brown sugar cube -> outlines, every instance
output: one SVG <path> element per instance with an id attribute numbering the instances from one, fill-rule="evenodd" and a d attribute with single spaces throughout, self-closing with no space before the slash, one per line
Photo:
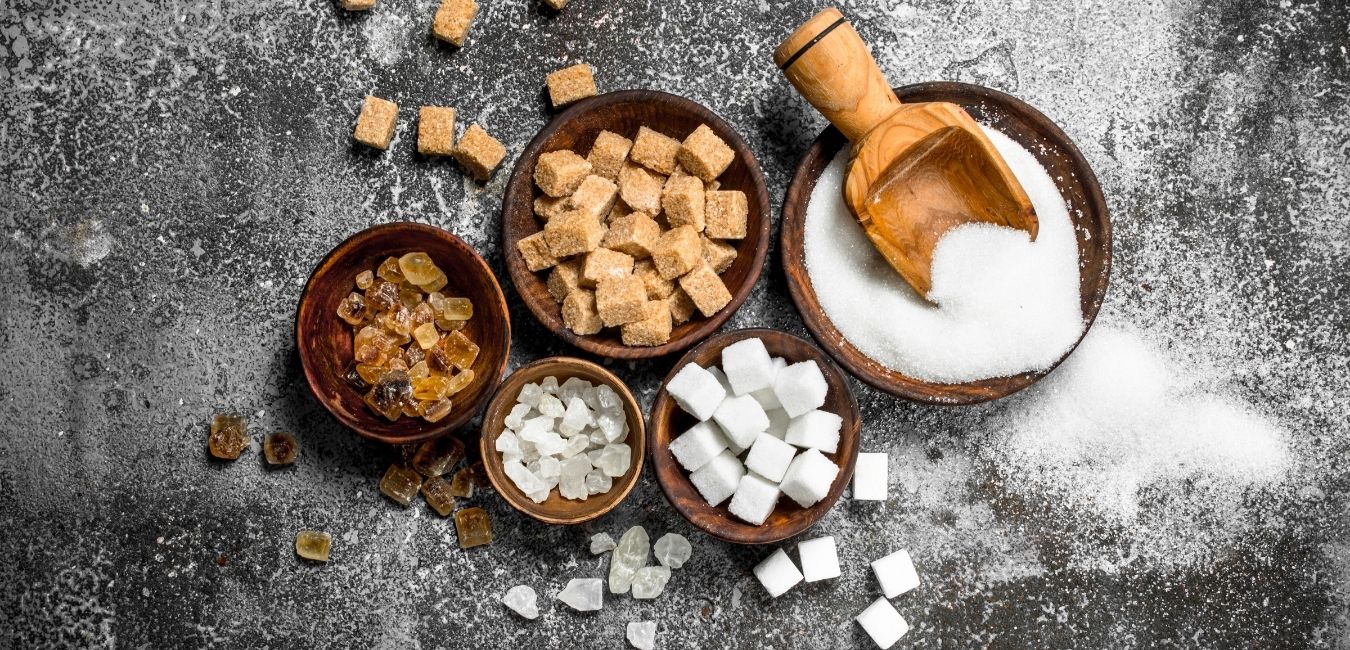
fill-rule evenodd
<path id="1" fill-rule="evenodd" d="M 666 279 L 673 279 L 688 273 L 703 262 L 702 243 L 698 234 L 691 226 L 679 226 L 662 234 L 652 249 L 652 260 L 661 276 Z"/>
<path id="2" fill-rule="evenodd" d="M 531 271 L 540 271 L 558 264 L 558 259 L 550 253 L 549 248 L 546 243 L 544 231 L 540 231 L 517 241 L 517 248 Z"/>
<path id="3" fill-rule="evenodd" d="M 705 229 L 705 203 L 703 182 L 695 177 L 686 175 L 684 176 L 670 176 L 664 185 L 662 197 L 662 209 L 668 223 L 671 227 L 687 225 L 700 232 Z"/>
<path id="4" fill-rule="evenodd" d="M 734 151 L 705 124 L 700 126 L 685 138 L 678 151 L 677 158 L 681 165 L 691 173 L 705 181 L 710 182 L 714 180 L 728 168 L 734 158 Z"/>
<path id="5" fill-rule="evenodd" d="M 731 300 L 731 294 L 718 274 L 705 264 L 701 264 L 695 269 L 679 279 L 679 284 L 702 314 L 706 317 L 710 317 L 728 304 Z"/>
<path id="6" fill-rule="evenodd" d="M 558 263 L 550 273 L 547 283 L 547 287 L 555 302 L 562 303 L 570 293 L 580 288 L 581 259 L 573 259 Z"/>
<path id="7" fill-rule="evenodd" d="M 398 108 L 395 103 L 372 95 L 366 95 L 354 130 L 353 137 L 357 142 L 376 149 L 385 150 L 392 139 L 397 122 Z"/>
<path id="8" fill-rule="evenodd" d="M 650 347 L 664 344 L 669 341 L 672 329 L 672 320 L 668 303 L 663 300 L 650 300 L 644 307 L 644 314 L 643 319 L 621 325 L 621 339 L 624 345 Z"/>
<path id="9" fill-rule="evenodd" d="M 598 247 L 605 234 L 605 227 L 600 223 L 599 218 L 581 211 L 571 210 L 550 220 L 546 223 L 543 231 L 545 240 L 552 255 L 559 259 L 582 253 L 587 253 Z"/>
<path id="10" fill-rule="evenodd" d="M 587 157 L 592 166 L 592 173 L 617 182 L 619 173 L 634 143 L 627 138 L 603 129 L 596 139 Z"/>
<path id="11" fill-rule="evenodd" d="M 451 107 L 427 106 L 422 106 L 419 111 L 417 143 L 418 152 L 423 155 L 432 156 L 449 156 L 454 150 L 454 135 L 455 109 Z"/>
<path id="12" fill-rule="evenodd" d="M 563 149 L 542 154 L 538 157 L 534 173 L 534 181 L 544 193 L 552 197 L 564 197 L 573 193 L 591 172 L 591 165 L 583 158 L 572 151 Z"/>
<path id="13" fill-rule="evenodd" d="M 667 303 L 672 316 L 673 323 L 677 325 L 687 322 L 692 316 L 696 310 L 696 307 L 686 292 L 679 287 L 675 287 L 670 295 L 667 299 Z"/>
<path id="14" fill-rule="evenodd" d="M 464 132 L 452 153 L 454 158 L 476 181 L 483 182 L 487 180 L 505 157 L 506 151 L 501 142 L 491 136 L 477 124 L 472 124 Z"/>
<path id="15" fill-rule="evenodd" d="M 608 248 L 625 253 L 634 258 L 640 259 L 650 257 L 651 250 L 660 235 L 660 228 L 655 221 L 644 213 L 636 212 L 613 218 L 602 245 Z"/>
<path id="16" fill-rule="evenodd" d="M 568 209 L 581 210 L 598 217 L 602 218 L 608 215 L 617 199 L 618 191 L 617 185 L 611 180 L 592 174 L 585 178 L 568 199 Z"/>
<path id="17" fill-rule="evenodd" d="M 603 323 L 596 309 L 596 293 L 589 290 L 583 289 L 576 289 L 567 295 L 562 304 L 562 314 L 565 326 L 574 333 L 581 336 L 586 336 L 598 333 L 603 328 Z"/>
<path id="18" fill-rule="evenodd" d="M 647 302 L 646 290 L 641 280 L 631 275 L 621 277 L 601 280 L 596 287 L 596 307 L 604 326 L 611 327 L 640 320 L 645 316 L 644 309 Z"/>
<path id="19" fill-rule="evenodd" d="M 640 260 L 634 264 L 633 275 L 641 279 L 646 289 L 648 300 L 666 299 L 675 289 L 675 282 L 662 277 L 650 260 Z"/>
<path id="20" fill-rule="evenodd" d="M 553 10 L 558 11 L 562 11 L 566 7 L 570 0 L 544 0 L 545 4 L 552 8 Z"/>
<path id="21" fill-rule="evenodd" d="M 534 212 L 542 221 L 546 222 L 568 210 L 568 197 L 557 197 L 542 196 L 535 199 L 534 204 Z"/>
<path id="22" fill-rule="evenodd" d="M 587 254 L 582 266 L 580 281 L 581 286 L 587 288 L 595 287 L 601 280 L 620 278 L 631 274 L 633 267 L 633 258 L 625 253 L 615 251 L 605 248 L 599 248 Z"/>
<path id="23" fill-rule="evenodd" d="M 620 171 L 618 184 L 620 197 L 628 207 L 635 211 L 645 212 L 650 216 L 654 216 L 660 213 L 663 182 L 662 178 L 637 165 L 625 163 Z"/>
<path id="24" fill-rule="evenodd" d="M 463 47 L 465 39 L 478 10 L 478 6 L 475 0 L 443 0 L 434 16 L 432 32 L 435 37 L 458 47 Z"/>
<path id="25" fill-rule="evenodd" d="M 376 0 L 339 0 L 338 6 L 347 11 L 363 11 L 371 9 L 376 4 Z"/>
<path id="26" fill-rule="evenodd" d="M 729 268 L 737 257 L 737 249 L 729 244 L 703 236 L 702 240 L 703 250 L 703 258 L 716 273 L 721 274 Z"/>
<path id="27" fill-rule="evenodd" d="M 582 63 L 555 71 L 547 75 L 546 83 L 552 106 L 557 109 L 579 100 L 596 95 L 597 90 L 591 67 L 587 64 Z"/>
<path id="28" fill-rule="evenodd" d="M 676 157 L 681 145 L 678 140 L 642 126 L 639 130 L 629 154 L 631 160 L 661 175 L 669 175 L 674 172 L 676 165 Z"/>
<path id="29" fill-rule="evenodd" d="M 706 226 L 704 232 L 707 236 L 716 239 L 743 239 L 747 234 L 748 208 L 746 195 L 740 191 L 710 191 L 705 193 L 705 216 Z"/>
<path id="30" fill-rule="evenodd" d="M 614 221 L 619 218 L 634 213 L 632 209 L 625 203 L 621 200 L 617 200 L 606 219 L 606 224 L 613 224 Z"/>

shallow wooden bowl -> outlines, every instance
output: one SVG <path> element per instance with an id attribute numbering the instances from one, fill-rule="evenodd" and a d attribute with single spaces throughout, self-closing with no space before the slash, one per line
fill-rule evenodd
<path id="1" fill-rule="evenodd" d="M 583 523 L 600 517 L 616 508 L 636 486 L 642 471 L 646 441 L 644 419 L 639 405 L 623 381 L 597 364 L 577 358 L 557 356 L 540 359 L 516 370 L 501 383 L 485 412 L 480 439 L 480 452 L 488 478 L 498 494 L 517 510 L 536 520 L 550 524 L 567 525 Z M 627 474 L 614 480 L 610 492 L 593 496 L 583 501 L 563 499 L 556 487 L 543 503 L 535 503 L 504 474 L 501 452 L 496 451 L 496 440 L 505 428 L 504 420 L 516 402 L 521 388 L 527 383 L 537 383 L 549 376 L 557 377 L 559 384 L 574 376 L 596 384 L 604 383 L 614 389 L 624 404 L 629 433 L 625 442 L 632 449 L 632 464 Z"/>
<path id="2" fill-rule="evenodd" d="M 1005 93 L 969 84 L 950 82 L 928 82 L 894 89 L 903 102 L 951 101 L 964 107 L 977 121 L 998 129 L 1032 153 L 1046 167 L 1068 205 L 1078 242 L 1082 315 L 1089 329 L 1106 294 L 1110 271 L 1112 239 L 1108 208 L 1094 173 L 1073 142 L 1055 124 L 1031 106 Z M 851 344 L 826 316 L 813 289 L 804 262 L 804 227 L 807 208 L 814 185 L 826 166 L 848 142 L 832 126 L 820 134 L 800 160 L 783 204 L 781 238 L 782 262 L 790 294 L 812 336 L 830 355 L 859 379 L 880 390 L 918 402 L 948 405 L 971 404 L 1005 397 L 1032 384 L 1058 366 L 1073 348 L 1047 370 L 957 384 L 926 382 L 892 370 L 868 357 Z"/>
<path id="3" fill-rule="evenodd" d="M 802 339 L 779 331 L 766 329 L 743 329 L 715 335 L 687 353 L 677 362 L 663 382 L 654 400 L 648 432 L 653 467 L 659 484 L 672 506 L 693 525 L 722 540 L 744 544 L 762 544 L 780 541 L 801 533 L 813 525 L 836 503 L 853 476 L 860 443 L 860 419 L 857 405 L 844 375 L 817 347 Z M 720 365 L 722 350 L 729 345 L 748 338 L 760 338 L 772 356 L 783 357 L 789 364 L 807 360 L 815 360 L 828 384 L 827 401 L 820 409 L 838 414 L 843 420 L 839 447 L 836 453 L 825 455 L 840 466 L 841 471 L 826 497 L 809 508 L 802 508 L 788 497 L 782 496 L 776 508 L 761 526 L 750 525 L 732 516 L 728 510 L 730 498 L 717 507 L 709 506 L 689 479 L 689 475 L 669 451 L 669 442 L 698 422 L 679 407 L 666 391 L 666 384 L 686 363 L 695 363 L 701 366 Z"/>
<path id="4" fill-rule="evenodd" d="M 353 235 L 328 253 L 313 271 L 302 294 L 297 309 L 295 331 L 296 341 L 306 380 L 315 398 L 339 421 L 362 436 L 390 444 L 403 444 L 439 437 L 464 425 L 478 412 L 502 377 L 510 347 L 510 323 L 504 297 L 492 271 L 474 249 L 456 236 L 441 229 L 417 223 L 399 222 L 376 226 Z M 476 376 L 469 386 L 451 398 L 454 410 L 437 424 L 407 417 L 391 422 L 369 409 L 358 392 L 341 377 L 353 360 L 351 327 L 335 315 L 339 302 L 355 289 L 354 277 L 363 270 L 374 270 L 384 258 L 425 250 L 450 279 L 443 293 L 470 298 L 475 310 L 464 331 L 481 349 L 472 369 Z"/>
<path id="5" fill-rule="evenodd" d="M 505 191 L 502 210 L 503 246 L 506 265 L 517 293 L 538 321 L 562 339 L 579 348 L 601 356 L 624 359 L 652 358 L 683 350 L 715 331 L 740 307 L 755 284 L 763 267 L 771 232 L 771 206 L 762 172 L 752 152 L 733 128 L 706 107 L 687 99 L 658 91 L 632 90 L 608 93 L 584 100 L 557 116 L 537 134 L 519 157 Z M 540 231 L 542 224 L 533 213 L 533 200 L 542 195 L 532 179 L 539 154 L 566 148 L 585 155 L 601 130 L 608 130 L 632 139 L 642 125 L 681 140 L 701 124 L 706 124 L 735 151 L 736 158 L 719 179 L 723 189 L 744 191 L 749 208 L 747 237 L 737 243 L 738 257 L 722 277 L 733 297 L 730 303 L 709 319 L 698 316 L 674 328 L 669 343 L 654 347 L 625 347 L 616 328 L 608 328 L 596 335 L 578 336 L 564 326 L 560 308 L 547 291 L 548 272 L 530 272 L 515 245 L 518 240 Z"/>

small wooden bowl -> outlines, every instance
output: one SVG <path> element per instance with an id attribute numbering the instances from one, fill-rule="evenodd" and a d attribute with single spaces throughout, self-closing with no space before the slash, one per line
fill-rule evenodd
<path id="1" fill-rule="evenodd" d="M 684 355 L 675 365 L 662 383 L 653 403 L 648 436 L 654 470 L 659 484 L 672 506 L 692 524 L 719 539 L 739 544 L 761 544 L 777 542 L 801 533 L 816 523 L 838 500 L 853 475 L 860 444 L 860 419 L 857 405 L 844 375 L 817 347 L 802 339 L 779 331 L 766 329 L 743 329 L 715 335 Z M 695 419 L 680 408 L 665 390 L 670 380 L 685 364 L 695 363 L 701 366 L 720 365 L 722 350 L 729 345 L 748 338 L 760 338 L 772 356 L 783 357 L 789 364 L 807 360 L 816 360 L 828 385 L 827 401 L 820 409 L 837 414 L 843 419 L 839 447 L 835 454 L 825 454 L 842 469 L 826 497 L 809 508 L 803 508 L 784 495 L 763 525 L 751 525 L 733 517 L 727 509 L 730 499 L 715 507 L 708 505 L 691 482 L 688 474 L 669 451 L 669 442 L 697 423 Z"/>
<path id="2" fill-rule="evenodd" d="M 730 125 L 704 106 L 681 97 L 657 91 L 633 90 L 606 93 L 577 103 L 551 121 L 533 139 L 520 156 L 506 188 L 502 209 L 503 248 L 507 268 L 517 293 L 539 322 L 568 343 L 594 354 L 617 359 L 652 358 L 683 350 L 714 332 L 740 307 L 755 284 L 763 267 L 771 232 L 770 201 L 761 169 L 748 146 Z M 632 138 L 643 125 L 681 140 L 701 124 L 706 124 L 735 151 L 735 160 L 719 178 L 723 189 L 744 191 L 749 211 L 746 238 L 737 243 L 738 258 L 721 276 L 733 297 L 730 303 L 709 319 L 698 316 L 674 328 L 669 343 L 653 347 L 631 347 L 623 344 L 617 328 L 609 328 L 596 335 L 578 336 L 564 326 L 560 307 L 547 292 L 547 272 L 530 272 L 515 245 L 518 240 L 540 231 L 542 224 L 533 213 L 533 200 L 542 195 L 532 179 L 539 154 L 566 148 L 585 155 L 602 129 Z"/>
<path id="3" fill-rule="evenodd" d="M 1078 242 L 1082 317 L 1090 329 L 1106 293 L 1110 273 L 1112 238 L 1107 205 L 1093 171 L 1069 137 L 1035 108 L 1005 93 L 978 86 L 954 82 L 928 82 L 894 89 L 903 102 L 947 101 L 962 105 L 977 121 L 998 129 L 1032 153 L 1055 181 L 1068 207 Z M 804 230 L 806 213 L 813 188 L 824 169 L 848 142 L 831 126 L 819 135 L 799 162 L 783 204 L 781 238 L 782 262 L 790 294 L 810 332 L 817 342 L 856 377 L 880 390 L 918 402 L 945 405 L 973 404 L 1004 397 L 1029 386 L 1053 370 L 1072 352 L 1073 348 L 1046 370 L 956 384 L 929 382 L 910 377 L 869 358 L 846 339 L 825 314 L 810 281 L 804 260 Z"/>
<path id="4" fill-rule="evenodd" d="M 442 436 L 464 425 L 477 413 L 503 375 L 510 345 L 510 322 L 505 300 L 496 278 L 482 257 L 457 236 L 436 227 L 408 222 L 399 222 L 376 226 L 353 235 L 328 253 L 311 274 L 297 308 L 295 332 L 297 346 L 307 382 L 316 399 L 341 423 L 364 437 L 391 444 L 405 444 Z M 470 298 L 475 310 L 464 331 L 481 349 L 472 369 L 476 376 L 469 386 L 451 398 L 454 408 L 447 417 L 433 424 L 419 418 L 403 417 L 393 423 L 370 410 L 359 393 L 342 378 L 353 356 L 351 327 L 335 315 L 339 302 L 355 289 L 354 277 L 363 270 L 374 270 L 384 258 L 415 251 L 426 251 L 451 280 L 443 293 Z"/>
<path id="5" fill-rule="evenodd" d="M 547 524 L 568 525 L 583 523 L 600 517 L 616 508 L 636 486 L 642 470 L 646 441 L 643 415 L 637 402 L 623 381 L 597 364 L 577 358 L 558 356 L 540 359 L 516 370 L 501 383 L 485 412 L 480 439 L 480 452 L 488 478 L 496 491 L 514 508 L 530 517 Z M 505 475 L 501 453 L 496 450 L 496 440 L 505 428 L 504 419 L 516 403 L 521 388 L 528 383 L 537 383 L 552 375 L 561 383 L 574 376 L 595 384 L 607 384 L 617 392 L 624 404 L 629 433 L 625 442 L 632 449 L 632 464 L 627 474 L 614 480 L 610 492 L 590 496 L 585 501 L 564 499 L 555 487 L 545 502 L 535 503 Z"/>

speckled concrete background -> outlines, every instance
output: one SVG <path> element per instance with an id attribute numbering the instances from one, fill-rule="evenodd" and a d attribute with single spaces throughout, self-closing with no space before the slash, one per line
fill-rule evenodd
<path id="1" fill-rule="evenodd" d="M 383 0 L 369 15 L 347 15 L 325 0 L 261 2 L 14 1 L 0 9 L 0 300 L 7 365 L 0 380 L 0 642 L 3 647 L 620 647 L 626 621 L 658 620 L 660 647 L 867 648 L 871 643 L 850 619 L 878 594 L 865 562 L 900 546 L 912 550 L 925 586 L 894 601 L 914 627 L 904 644 L 959 647 L 1350 646 L 1346 471 L 1350 311 L 1347 51 L 1350 12 L 1341 0 L 1104 2 L 1023 0 L 843 3 L 895 83 L 953 78 L 1014 92 L 1059 122 L 1096 168 L 1114 214 L 1117 250 L 1111 291 L 1097 326 L 1135 329 L 1221 391 L 1280 423 L 1293 461 L 1278 485 L 1240 491 L 1233 508 L 1139 519 L 1133 527 L 1094 526 L 1053 500 L 1033 508 L 1003 488 L 988 429 L 1013 402 L 949 410 L 903 403 L 855 383 L 869 449 L 892 452 L 892 498 L 886 504 L 841 502 L 817 529 L 838 537 L 845 576 L 768 601 L 749 570 L 769 549 L 728 547 L 692 530 L 670 509 L 649 476 L 619 511 L 584 529 L 545 528 L 514 514 L 490 491 L 471 500 L 492 513 L 499 541 L 468 553 L 457 549 L 453 527 L 422 506 L 400 509 L 375 490 L 392 453 L 338 428 L 305 391 L 290 336 L 294 303 L 315 260 L 347 235 L 372 224 L 405 218 L 433 223 L 465 237 L 502 273 L 497 213 L 507 172 L 478 187 L 448 165 L 413 159 L 412 105 L 450 103 L 518 152 L 547 118 L 540 89 L 547 71 L 582 59 L 595 65 L 602 89 L 657 88 L 702 101 L 738 127 L 760 158 L 774 197 L 781 197 L 796 158 L 823 124 L 771 67 L 770 50 L 817 2 L 581 0 L 556 17 L 526 0 L 487 0 L 466 49 L 452 52 L 427 38 L 433 1 Z M 591 532 L 618 534 L 631 524 L 689 535 L 696 554 L 655 603 L 613 597 L 601 613 L 578 616 L 552 599 L 569 578 L 601 575 L 604 563 L 585 550 Z M 271 429 L 297 431 L 304 450 L 296 467 L 270 472 L 255 453 L 229 465 L 208 461 L 204 447 L 207 420 L 219 408 L 248 412 L 257 443 Z M 405 106 L 397 140 L 382 157 L 353 150 L 348 137 L 361 97 L 370 91 Z M 803 333 L 773 255 L 758 288 L 727 327 L 770 326 Z M 572 353 L 514 306 L 513 367 L 545 354 Z M 296 561 L 292 539 L 301 527 L 334 533 L 333 561 L 322 567 Z M 496 602 L 509 586 L 525 583 L 541 592 L 542 619 L 525 623 Z M 647 402 L 670 361 L 616 366 Z M 1153 488 L 1157 499 L 1183 499 L 1205 476 Z"/>

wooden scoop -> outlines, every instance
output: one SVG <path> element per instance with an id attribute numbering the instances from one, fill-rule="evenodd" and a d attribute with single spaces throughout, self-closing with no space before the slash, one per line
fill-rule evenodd
<path id="1" fill-rule="evenodd" d="M 983 222 L 1026 230 L 1034 241 L 1039 225 L 1033 206 L 1017 179 L 977 123 L 958 105 L 945 102 L 901 104 L 859 36 L 837 8 L 826 9 L 804 23 L 774 51 L 774 60 L 796 89 L 854 144 L 843 189 L 845 202 L 877 249 L 919 295 L 926 298 L 931 286 L 931 265 L 934 248 L 948 229 L 965 223 Z"/>

